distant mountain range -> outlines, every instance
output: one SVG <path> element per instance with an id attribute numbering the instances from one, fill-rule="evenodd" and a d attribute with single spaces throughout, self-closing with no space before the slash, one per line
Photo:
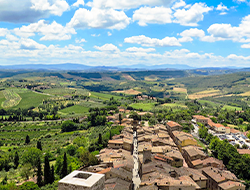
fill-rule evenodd
<path id="1" fill-rule="evenodd" d="M 215 67 L 201 68 L 197 68 L 186 65 L 180 64 L 174 64 L 176 65 L 171 64 L 155 65 L 149 65 L 151 66 L 141 64 L 131 65 L 108 66 L 92 66 L 80 64 L 69 63 L 66 63 L 62 64 L 35 64 L 13 65 L 0 65 L 0 69 L 3 70 L 40 70 L 61 71 L 88 71 L 92 72 L 101 71 L 135 71 L 156 70 L 197 70 L 195 69 L 202 70 L 213 70 L 217 71 L 222 70 L 231 70 L 231 72 L 236 72 L 235 70 L 249 71 L 250 69 L 250 68 L 246 68 L 244 69 L 236 67 L 225 67 L 219 68 Z"/>
<path id="2" fill-rule="evenodd" d="M 60 70 L 64 70 L 85 71 L 109 71 L 114 71 L 135 70 L 149 70 L 168 69 L 181 70 L 194 69 L 194 68 L 187 65 L 173 65 L 169 64 L 159 65 L 153 65 L 149 66 L 141 64 L 133 65 L 129 65 L 111 66 L 93 66 L 78 64 L 68 63 L 64 63 L 66 64 L 35 64 L 15 65 L 0 65 L 0 69 L 11 70 Z"/>

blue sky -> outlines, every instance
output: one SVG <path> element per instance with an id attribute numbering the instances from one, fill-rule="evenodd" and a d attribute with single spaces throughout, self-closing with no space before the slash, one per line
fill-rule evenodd
<path id="1" fill-rule="evenodd" d="M 191 0 L 21 0 L 0 0 L 0 65 L 25 64 L 43 64 L 76 63 L 88 65 L 101 65 L 110 66 L 140 64 L 150 65 L 169 64 L 184 64 L 196 67 L 223 67 L 227 66 L 250 67 L 250 0 L 224 0 L 220 1 L 210 0 L 195 1 Z"/>

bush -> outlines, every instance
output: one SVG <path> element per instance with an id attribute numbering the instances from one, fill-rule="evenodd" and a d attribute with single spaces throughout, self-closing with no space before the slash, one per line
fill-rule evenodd
<path id="1" fill-rule="evenodd" d="M 40 190 L 40 189 L 37 184 L 36 184 L 33 182 L 26 182 L 22 184 L 19 188 L 19 190 Z"/>
<path id="2" fill-rule="evenodd" d="M 68 121 L 64 121 L 62 124 L 62 128 L 61 126 L 62 132 L 69 132 L 77 130 L 77 126 L 76 125 L 73 121 L 67 120 Z"/>

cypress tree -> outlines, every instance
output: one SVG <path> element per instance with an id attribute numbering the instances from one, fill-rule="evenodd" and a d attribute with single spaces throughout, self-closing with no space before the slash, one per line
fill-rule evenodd
<path id="1" fill-rule="evenodd" d="M 29 144 L 30 142 L 30 140 L 29 135 L 27 135 L 25 140 L 25 144 Z"/>
<path id="2" fill-rule="evenodd" d="M 42 152 L 42 146 L 40 141 L 37 141 L 37 148 L 41 150 Z"/>
<path id="3" fill-rule="evenodd" d="M 61 178 L 65 177 L 68 173 L 67 168 L 67 157 L 66 153 L 64 153 L 63 166 L 62 167 L 61 174 Z"/>
<path id="4" fill-rule="evenodd" d="M 16 169 L 18 167 L 19 163 L 19 156 L 16 150 L 14 160 L 14 168 Z"/>
<path id="5" fill-rule="evenodd" d="M 49 162 L 48 156 L 45 156 L 44 167 L 44 183 L 45 185 L 50 183 L 51 178 L 51 174 Z"/>
<path id="6" fill-rule="evenodd" d="M 102 135 L 103 134 L 99 133 L 98 144 L 102 144 Z"/>
<path id="7" fill-rule="evenodd" d="M 50 181 L 51 185 L 55 180 L 54 173 L 54 166 L 52 165 L 51 170 L 51 174 Z"/>
<path id="8" fill-rule="evenodd" d="M 41 161 L 39 156 L 38 160 L 37 171 L 37 184 L 40 188 L 42 185 L 42 176 L 41 165 Z"/>

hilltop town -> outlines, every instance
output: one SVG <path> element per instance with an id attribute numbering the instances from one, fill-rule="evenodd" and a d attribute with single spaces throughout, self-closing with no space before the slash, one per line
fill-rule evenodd
<path id="1" fill-rule="evenodd" d="M 123 120 L 122 124 L 124 127 L 120 135 L 115 135 L 108 142 L 108 147 L 101 150 L 97 157 L 101 164 L 80 169 L 81 172 L 88 172 L 105 175 L 102 179 L 102 186 L 97 186 L 106 190 L 116 190 L 114 189 L 130 190 L 134 189 L 145 190 L 185 189 L 192 190 L 198 189 L 241 190 L 245 190 L 244 182 L 236 177 L 234 173 L 228 171 L 222 161 L 210 156 L 211 154 L 200 146 L 192 134 L 188 133 L 182 131 L 183 127 L 175 121 L 168 121 L 163 124 L 158 124 L 149 126 L 148 123 L 137 121 L 129 118 Z M 239 134 L 239 131 L 231 131 L 219 124 L 214 124 L 211 119 L 200 115 L 194 115 L 192 121 L 195 126 L 199 123 L 203 124 L 216 134 L 217 133 L 231 135 Z M 59 183 L 59 190 L 67 190 L 67 182 L 73 185 L 72 182 L 62 179 Z M 101 181 L 96 181 L 99 185 Z"/>

